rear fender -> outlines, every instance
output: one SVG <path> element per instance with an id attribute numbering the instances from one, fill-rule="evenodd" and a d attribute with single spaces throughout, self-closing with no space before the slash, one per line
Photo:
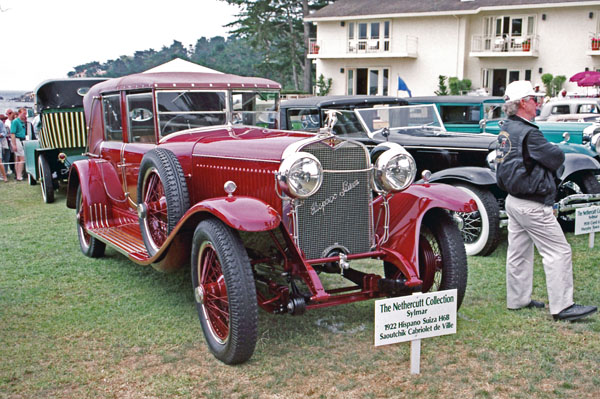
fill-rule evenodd
<path id="1" fill-rule="evenodd" d="M 496 179 L 495 172 L 490 169 L 482 167 L 456 167 L 446 169 L 433 173 L 429 179 L 429 182 L 435 182 L 440 183 L 457 180 L 466 182 L 477 185 L 496 185 Z M 418 183 L 423 183 L 423 180 L 419 180 Z"/>
<path id="2" fill-rule="evenodd" d="M 199 213 L 208 213 L 214 216 L 235 230 L 254 232 L 267 231 L 278 227 L 281 222 L 281 218 L 278 212 L 272 207 L 266 203 L 256 198 L 241 196 L 233 196 L 229 197 L 222 197 L 204 200 L 196 204 L 189 209 L 182 219 L 187 220 Z"/>
<path id="3" fill-rule="evenodd" d="M 600 163 L 595 159 L 591 157 L 581 154 L 567 153 L 565 156 L 564 168 L 560 176 L 560 180 L 563 181 L 573 174 L 580 171 L 590 171 L 595 174 L 600 174 Z"/>
<path id="4" fill-rule="evenodd" d="M 465 192 L 457 188 L 443 184 L 413 184 L 406 190 L 396 194 L 389 200 L 390 216 L 390 228 L 388 241 L 382 246 L 383 250 L 399 254 L 404 261 L 404 267 L 418 275 L 418 250 L 421 222 L 426 213 L 433 209 L 442 209 L 459 212 L 472 212 L 477 210 L 476 202 Z M 376 228 L 377 237 L 383 237 L 383 210 L 381 197 L 374 202 L 374 210 L 375 220 L 379 222 Z M 393 261 L 392 257 L 383 260 Z"/>
<path id="5" fill-rule="evenodd" d="M 66 204 L 68 208 L 76 209 L 77 188 L 81 186 L 82 195 L 86 200 L 87 203 L 98 203 L 107 204 L 108 200 L 102 179 L 102 175 L 96 160 L 90 159 L 87 159 L 74 162 L 71 166 L 68 179 L 67 198 Z"/>

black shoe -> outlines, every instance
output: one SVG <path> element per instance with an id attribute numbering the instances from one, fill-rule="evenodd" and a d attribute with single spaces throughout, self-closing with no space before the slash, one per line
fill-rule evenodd
<path id="1" fill-rule="evenodd" d="M 545 307 L 545 303 L 538 301 L 534 300 L 530 300 L 532 301 L 528 304 L 520 308 L 512 309 L 508 309 L 511 310 L 529 309 L 534 308 L 543 308 Z"/>
<path id="2" fill-rule="evenodd" d="M 597 311 L 597 307 L 593 306 L 586 306 L 574 304 L 569 307 L 563 310 L 557 314 L 553 316 L 554 320 L 558 320 L 573 321 L 589 316 Z"/>

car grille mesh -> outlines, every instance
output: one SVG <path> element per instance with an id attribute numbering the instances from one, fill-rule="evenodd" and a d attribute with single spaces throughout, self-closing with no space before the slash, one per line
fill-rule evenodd
<path id="1" fill-rule="evenodd" d="M 356 143 L 344 142 L 333 149 L 328 143 L 332 141 L 325 140 L 304 146 L 301 151 L 311 153 L 319 159 L 325 172 L 322 185 L 318 192 L 301 202 L 297 208 L 298 232 L 299 245 L 308 260 L 324 257 L 331 247 L 345 247 L 351 254 L 366 252 L 371 249 L 372 226 L 371 207 L 372 194 L 370 186 L 370 165 L 365 148 Z"/>

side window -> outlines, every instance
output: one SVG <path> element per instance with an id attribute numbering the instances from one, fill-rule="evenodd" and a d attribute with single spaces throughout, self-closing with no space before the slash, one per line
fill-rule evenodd
<path id="1" fill-rule="evenodd" d="M 577 114 L 578 113 L 599 113 L 598 108 L 598 107 L 593 104 L 581 104 L 578 108 Z"/>
<path id="2" fill-rule="evenodd" d="M 440 106 L 440 112 L 442 119 L 443 123 L 456 124 L 469 124 L 478 123 L 481 118 L 479 106 Z"/>
<path id="3" fill-rule="evenodd" d="M 308 131 L 317 132 L 320 127 L 321 123 L 320 118 L 320 113 L 318 109 L 314 108 L 300 108 L 298 109 L 288 109 L 287 111 L 288 129 L 293 130 Z"/>
<path id="4" fill-rule="evenodd" d="M 156 143 L 154 125 L 152 94 L 150 93 L 145 93 L 143 94 L 132 94 L 127 96 L 129 137 L 129 142 L 134 143 L 140 142 L 147 143 Z"/>
<path id="5" fill-rule="evenodd" d="M 122 128 L 120 95 L 116 94 L 112 95 L 103 96 L 102 101 L 104 118 L 105 138 L 108 141 L 122 141 Z"/>
<path id="6" fill-rule="evenodd" d="M 568 114 L 570 113 L 570 109 L 569 105 L 560 105 L 552 107 L 551 114 L 556 115 Z"/>

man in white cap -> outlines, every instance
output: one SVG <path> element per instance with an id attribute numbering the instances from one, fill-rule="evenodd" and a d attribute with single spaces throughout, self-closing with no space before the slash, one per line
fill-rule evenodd
<path id="1" fill-rule="evenodd" d="M 508 227 L 508 245 L 506 267 L 507 305 L 508 309 L 535 308 L 545 308 L 544 303 L 532 300 L 534 245 L 542 257 L 542 262 L 545 270 L 550 312 L 556 320 L 566 320 L 573 321 L 590 315 L 597 311 L 596 307 L 575 304 L 573 300 L 573 282 L 571 249 L 552 210 L 557 188 L 555 180 L 557 171 L 563 164 L 565 156 L 560 148 L 547 141 L 536 125 L 532 124 L 536 112 L 535 91 L 529 81 L 515 81 L 508 85 L 505 92 L 503 109 L 508 117 L 498 137 L 496 168 L 498 186 L 509 193 L 506 199 L 505 206 L 509 220 Z"/>

